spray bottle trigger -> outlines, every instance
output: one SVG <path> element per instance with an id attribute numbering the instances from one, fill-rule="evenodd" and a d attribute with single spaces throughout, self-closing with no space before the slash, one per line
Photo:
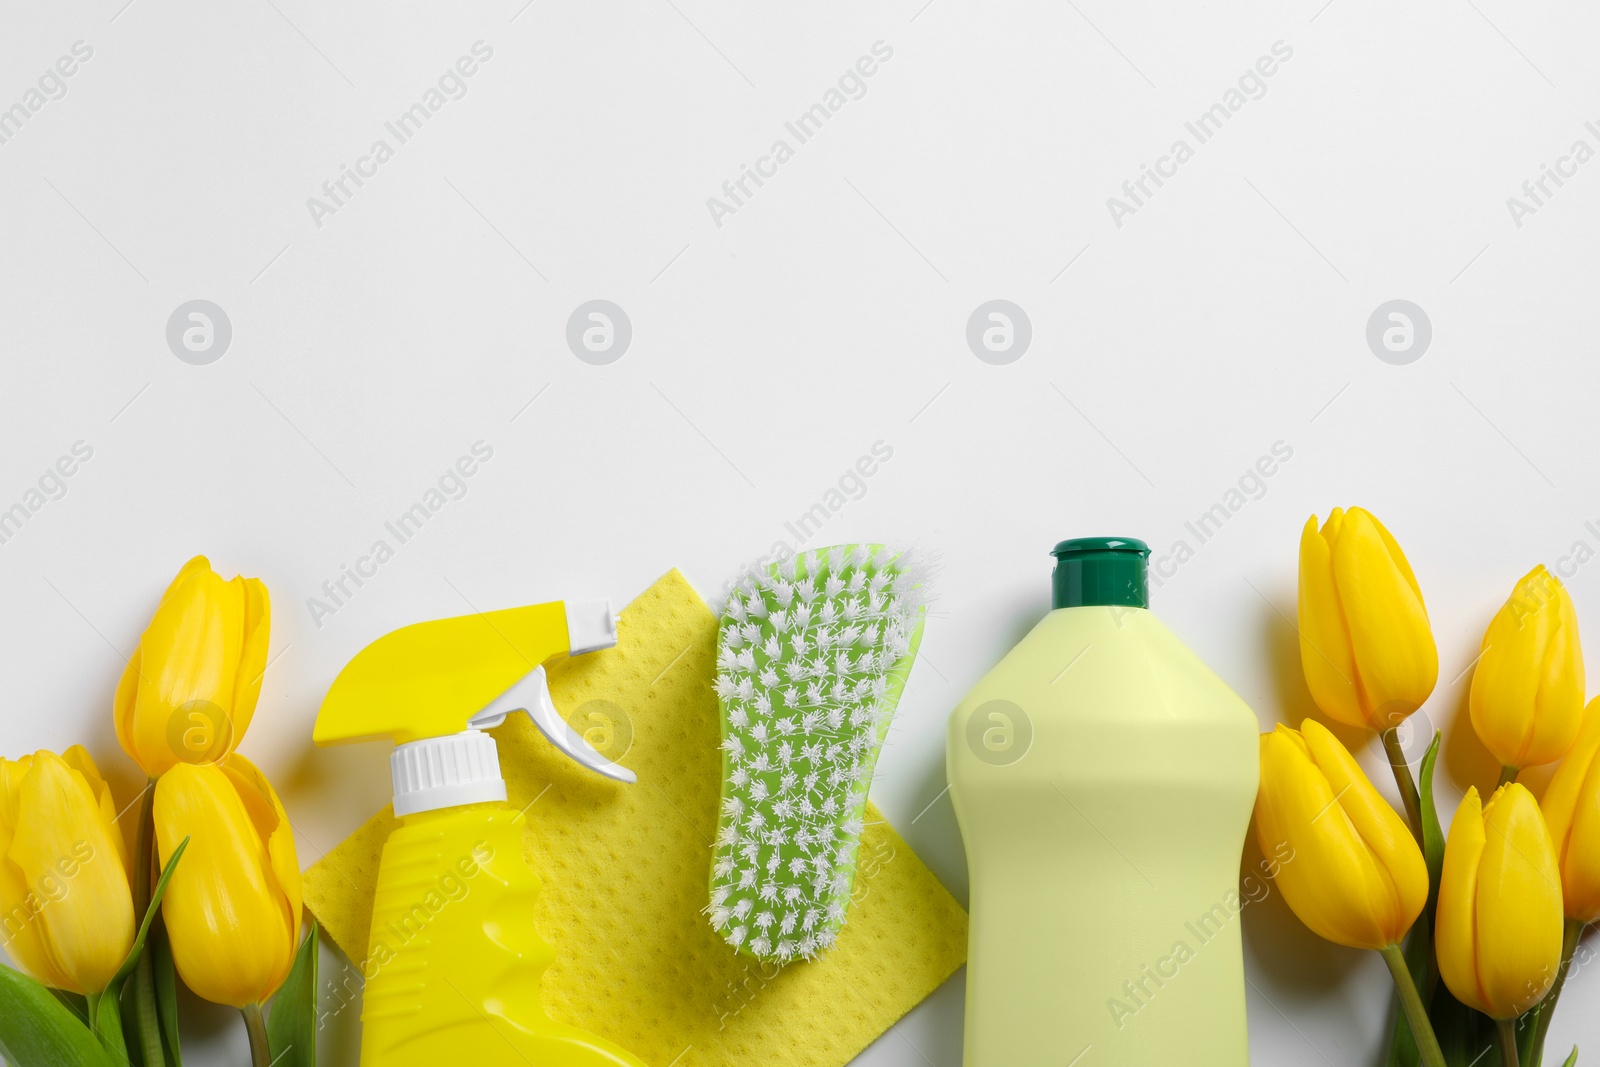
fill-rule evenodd
<path id="1" fill-rule="evenodd" d="M 553 702 L 545 669 L 542 665 L 535 668 L 468 721 L 468 726 L 477 729 L 488 729 L 502 724 L 508 714 L 514 711 L 526 711 L 534 724 L 553 745 L 578 763 L 608 777 L 630 784 L 638 780 L 634 772 L 605 758 L 563 720 Z"/>

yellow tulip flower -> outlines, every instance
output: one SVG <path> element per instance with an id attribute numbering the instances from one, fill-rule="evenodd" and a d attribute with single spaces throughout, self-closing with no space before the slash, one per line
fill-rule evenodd
<path id="1" fill-rule="evenodd" d="M 1300 548 L 1298 613 L 1302 667 L 1313 698 L 1324 713 L 1343 724 L 1383 731 L 1397 726 L 1429 697 L 1437 680 L 1438 657 L 1420 587 L 1403 551 L 1384 526 L 1363 508 L 1335 509 L 1319 530 L 1315 514 L 1304 525 Z"/>
<path id="2" fill-rule="evenodd" d="M 225 582 L 202 555 L 189 560 L 170 584 L 120 679 L 113 715 L 118 738 L 125 751 L 153 779 L 179 763 L 216 762 L 232 751 L 247 729 L 258 700 L 268 649 L 270 607 L 266 588 L 260 580 L 238 576 Z"/>
<path id="3" fill-rule="evenodd" d="M 131 950 L 136 930 L 123 836 L 116 822 L 118 813 L 110 791 L 87 752 L 76 745 L 61 756 L 43 750 L 15 761 L 0 759 L 0 914 L 0 940 L 14 961 L 45 985 L 85 995 L 101 994 Z"/>
<path id="4" fill-rule="evenodd" d="M 1600 749 L 1600 697 L 1589 704 L 1579 737 L 1552 777 L 1539 806 L 1546 820 L 1559 867 L 1563 892 L 1563 906 L 1566 917 L 1585 925 L 1600 920 L 1600 771 L 1595 758 Z"/>
<path id="5" fill-rule="evenodd" d="M 247 759 L 234 753 L 218 764 L 177 764 L 157 782 L 153 816 L 162 865 L 186 836 L 191 840 L 169 883 L 162 907 L 177 970 L 190 989 L 207 1000 L 240 1008 L 263 1003 L 282 983 L 290 971 L 300 941 L 302 884 L 291 827 L 272 785 Z"/>
<path id="6" fill-rule="evenodd" d="M 1523 577 L 1487 627 L 1471 685 L 1470 710 L 1474 731 L 1507 771 L 1558 760 L 1569 750 L 1581 725 L 1585 680 L 1576 616 L 1572 601 L 1563 584 L 1540 564 Z"/>
<path id="7" fill-rule="evenodd" d="M 1290 907 L 1312 931 L 1329 940 L 1351 947 L 1381 950 L 1399 943 L 1423 909 L 1429 893 L 1428 873 L 1422 854 L 1407 825 L 1371 784 L 1347 749 L 1321 724 L 1308 718 L 1299 732 L 1282 725 L 1261 737 L 1261 771 L 1255 818 L 1257 839 L 1265 855 L 1276 855 L 1284 842 L 1293 850 L 1293 859 L 1283 863 L 1276 881 Z"/>
<path id="8" fill-rule="evenodd" d="M 1542 1000 L 1556 976 L 1562 950 L 1563 926 L 1560 876 L 1549 832 L 1532 794 L 1520 784 L 1509 783 L 1498 789 L 1483 808 L 1475 787 L 1469 789 L 1455 815 L 1447 839 L 1436 914 L 1435 944 L 1441 978 L 1459 1001 L 1498 1020 L 1512 1020 Z"/>

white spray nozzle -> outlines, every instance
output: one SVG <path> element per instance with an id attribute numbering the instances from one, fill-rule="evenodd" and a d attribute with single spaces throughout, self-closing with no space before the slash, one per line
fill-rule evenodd
<path id="1" fill-rule="evenodd" d="M 574 656 L 614 647 L 617 643 L 617 624 L 608 599 L 565 603 L 565 607 L 570 653 Z"/>
<path id="2" fill-rule="evenodd" d="M 534 724 L 553 745 L 580 764 L 608 777 L 630 784 L 638 780 L 634 772 L 605 758 L 562 719 L 552 700 L 545 668 L 541 665 L 526 675 L 468 722 L 469 727 L 480 729 L 492 728 L 503 723 L 507 715 L 514 711 L 526 711 Z"/>

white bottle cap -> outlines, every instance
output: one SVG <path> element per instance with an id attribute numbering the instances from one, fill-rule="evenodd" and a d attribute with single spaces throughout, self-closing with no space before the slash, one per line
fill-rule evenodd
<path id="1" fill-rule="evenodd" d="M 390 757 L 394 796 L 393 803 L 394 815 L 399 816 L 451 806 L 507 800 L 507 793 L 499 763 L 496 743 L 492 737 L 478 730 L 468 730 L 461 733 L 420 740 L 396 746 Z"/>

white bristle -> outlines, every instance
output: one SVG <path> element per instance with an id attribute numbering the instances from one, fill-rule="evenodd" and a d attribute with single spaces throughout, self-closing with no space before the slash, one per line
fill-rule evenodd
<path id="1" fill-rule="evenodd" d="M 864 819 L 862 813 L 879 751 L 894 711 L 889 674 L 904 661 L 925 610 L 928 566 L 913 555 L 864 544 L 806 552 L 744 575 L 725 605 L 715 690 L 723 702 L 728 773 L 713 861 L 710 921 L 730 944 L 779 962 L 814 956 L 832 945 L 846 914 Z"/>

